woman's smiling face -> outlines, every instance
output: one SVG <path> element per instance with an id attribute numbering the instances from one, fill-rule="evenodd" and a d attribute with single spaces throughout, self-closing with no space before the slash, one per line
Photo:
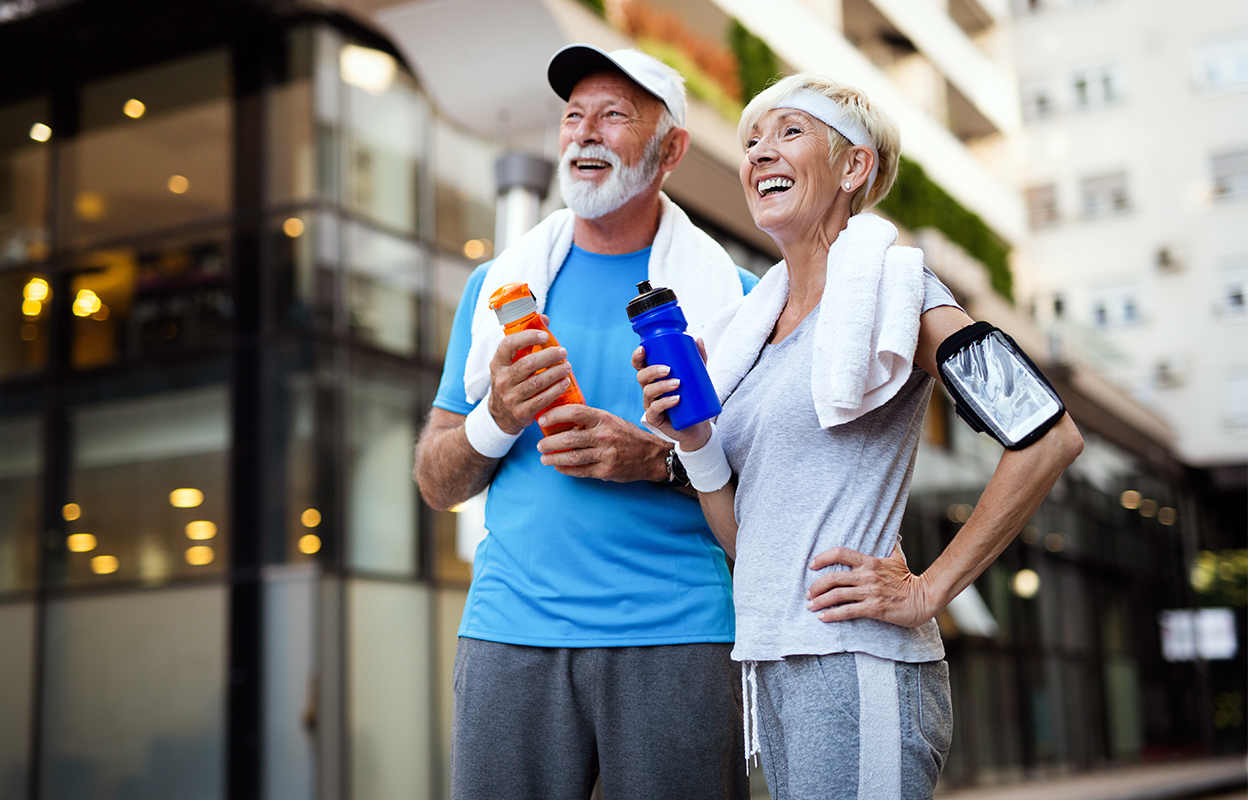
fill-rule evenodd
<path id="1" fill-rule="evenodd" d="M 777 108 L 762 115 L 747 137 L 745 154 L 740 167 L 740 176 L 749 209 L 757 226 L 778 240 L 807 235 L 828 218 L 838 191 L 836 172 L 829 162 L 829 139 L 827 126 L 806 113 L 795 109 Z"/>

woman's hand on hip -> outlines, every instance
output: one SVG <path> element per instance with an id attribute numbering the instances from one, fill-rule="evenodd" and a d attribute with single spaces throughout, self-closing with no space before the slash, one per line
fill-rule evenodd
<path id="1" fill-rule="evenodd" d="M 679 443 L 684 450 L 690 452 L 698 449 L 709 440 L 711 432 L 710 422 L 701 422 L 680 431 L 673 429 L 667 410 L 680 403 L 679 380 L 668 378 L 671 369 L 665 365 L 647 365 L 644 347 L 639 347 L 633 352 L 632 365 L 637 371 L 637 379 L 642 388 L 646 422 L 672 440 Z M 705 362 L 705 351 L 699 338 L 698 343 Z"/>
<path id="2" fill-rule="evenodd" d="M 914 575 L 909 569 L 899 545 L 888 558 L 876 558 L 848 548 L 838 547 L 819 553 L 811 562 L 810 569 L 817 570 L 836 564 L 848 566 L 849 570 L 830 571 L 818 578 L 807 591 L 807 608 L 816 613 L 821 621 L 829 622 L 860 618 L 870 618 L 910 628 L 917 627 L 932 619 L 939 609 L 933 609 L 928 586 L 922 575 Z"/>

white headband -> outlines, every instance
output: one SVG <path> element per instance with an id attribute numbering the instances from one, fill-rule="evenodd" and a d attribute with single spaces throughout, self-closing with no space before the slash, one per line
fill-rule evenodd
<path id="1" fill-rule="evenodd" d="M 865 126 L 848 114 L 842 106 L 826 96 L 810 89 L 799 89 L 775 104 L 773 108 L 792 108 L 809 114 L 835 130 L 856 146 L 864 146 L 870 148 L 874 156 L 873 165 L 866 182 L 866 189 L 869 193 L 878 172 L 879 162 L 879 155 Z"/>

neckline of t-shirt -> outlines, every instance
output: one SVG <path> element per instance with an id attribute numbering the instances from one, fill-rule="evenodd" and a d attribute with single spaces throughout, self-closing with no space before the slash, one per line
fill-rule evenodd
<path id="1" fill-rule="evenodd" d="M 579 257 L 586 258 L 591 260 L 608 261 L 619 261 L 632 260 L 644 258 L 648 261 L 651 249 L 651 245 L 633 252 L 620 254 L 602 254 L 586 250 L 573 243 L 571 251 Z"/>
<path id="2" fill-rule="evenodd" d="M 816 317 L 821 305 L 821 299 L 820 301 L 784 339 L 779 342 L 766 342 L 764 346 L 764 350 L 771 348 L 778 348 L 784 346 L 785 344 L 798 338 L 798 335 L 812 318 Z"/>

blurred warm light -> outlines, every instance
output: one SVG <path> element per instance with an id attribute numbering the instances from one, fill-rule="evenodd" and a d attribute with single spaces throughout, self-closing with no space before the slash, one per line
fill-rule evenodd
<path id="1" fill-rule="evenodd" d="M 143 116 L 146 110 L 145 104 L 137 99 L 132 98 L 127 100 L 123 107 L 123 113 L 127 116 L 133 119 L 137 119 Z"/>
<path id="2" fill-rule="evenodd" d="M 189 523 L 185 526 L 185 532 L 188 538 L 195 540 L 205 540 L 213 538 L 217 533 L 218 528 L 216 524 L 207 520 L 196 520 Z"/>
<path id="3" fill-rule="evenodd" d="M 37 338 L 38 330 L 35 325 L 34 325 L 28 323 L 23 325 L 20 330 L 20 336 L 23 341 L 33 341 Z"/>
<path id="4" fill-rule="evenodd" d="M 180 488 L 172 491 L 168 497 L 172 506 L 180 508 L 190 508 L 199 506 L 203 501 L 204 497 L 202 491 L 195 488 Z"/>
<path id="5" fill-rule="evenodd" d="M 75 521 L 81 517 L 81 507 L 75 503 L 68 503 L 63 506 L 62 512 L 63 518 L 67 521 Z"/>
<path id="6" fill-rule="evenodd" d="M 42 303 L 40 300 L 32 299 L 24 299 L 22 305 L 22 313 L 26 316 L 37 316 L 41 313 Z"/>
<path id="7" fill-rule="evenodd" d="M 458 513 L 464 510 L 466 503 L 461 503 L 451 506 L 447 511 L 454 513 Z"/>
<path id="8" fill-rule="evenodd" d="M 182 194 L 188 191 L 189 187 L 189 180 L 184 176 L 175 174 L 168 179 L 167 186 L 168 190 L 175 194 Z"/>
<path id="9" fill-rule="evenodd" d="M 43 301 L 48 298 L 50 291 L 49 285 L 45 279 L 36 277 L 29 280 L 23 289 L 23 297 L 28 300 L 39 301 Z"/>
<path id="10" fill-rule="evenodd" d="M 1175 509 L 1170 507 L 1163 507 L 1158 510 L 1157 516 L 1158 522 L 1165 526 L 1170 526 L 1174 525 L 1177 519 L 1177 513 Z"/>
<path id="11" fill-rule="evenodd" d="M 46 142 L 51 138 L 52 130 L 49 126 L 43 123 L 34 123 L 29 131 L 29 138 L 38 142 Z"/>
<path id="12" fill-rule="evenodd" d="M 1208 592 L 1214 585 L 1217 579 L 1218 555 L 1209 551 L 1200 551 L 1191 570 L 1190 580 L 1193 588 L 1202 593 Z"/>
<path id="13" fill-rule="evenodd" d="M 208 564 L 214 560 L 215 556 L 214 550 L 210 547 L 202 545 L 189 547 L 185 553 L 185 558 L 188 564 L 196 566 L 200 566 Z"/>
<path id="14" fill-rule="evenodd" d="M 304 232 L 305 226 L 302 220 L 297 217 L 292 217 L 285 220 L 282 226 L 283 233 L 290 238 L 296 238 Z"/>
<path id="15" fill-rule="evenodd" d="M 1039 542 L 1041 537 L 1039 529 L 1033 525 L 1026 525 L 1022 530 L 1020 536 L 1024 543 L 1033 545 Z"/>
<path id="16" fill-rule="evenodd" d="M 463 247 L 463 252 L 466 258 L 473 260 L 478 259 L 488 254 L 488 251 L 492 248 L 492 244 L 489 240 L 477 239 L 471 239 L 466 242 Z"/>
<path id="17" fill-rule="evenodd" d="M 397 70 L 396 60 L 390 55 L 377 49 L 348 44 L 340 51 L 340 73 L 344 82 L 375 95 L 383 93 L 391 86 Z"/>
<path id="18" fill-rule="evenodd" d="M 87 533 L 76 533 L 67 537 L 67 547 L 72 552 L 88 552 L 94 549 L 97 545 L 97 539 L 93 534 Z"/>
<path id="19" fill-rule="evenodd" d="M 109 555 L 101 555 L 91 558 L 91 568 L 94 573 L 102 575 L 111 574 L 115 572 L 119 569 L 119 561 L 117 557 Z"/>
<path id="20" fill-rule="evenodd" d="M 1158 508 L 1158 504 L 1155 500 L 1149 499 L 1143 499 L 1139 505 L 1139 513 L 1146 518 L 1152 518 L 1157 514 Z"/>
<path id="21" fill-rule="evenodd" d="M 102 302 L 95 292 L 89 289 L 82 289 L 78 293 L 73 304 L 73 312 L 76 316 L 83 317 L 89 316 L 99 311 L 102 307 Z"/>
<path id="22" fill-rule="evenodd" d="M 298 541 L 298 549 L 305 554 L 313 554 L 317 552 L 321 549 L 321 540 L 316 534 L 304 534 Z"/>
<path id="23" fill-rule="evenodd" d="M 1123 492 L 1120 498 L 1121 505 L 1125 508 L 1133 510 L 1139 508 L 1142 497 L 1138 491 L 1132 490 L 1128 490 Z"/>
<path id="24" fill-rule="evenodd" d="M 1016 595 L 1022 598 L 1027 599 L 1033 598 L 1038 592 L 1041 583 L 1039 575 L 1034 571 L 1030 569 L 1022 569 L 1014 575 L 1011 582 L 1011 586 Z"/>
<path id="25" fill-rule="evenodd" d="M 306 527 L 311 528 L 317 527 L 322 522 L 322 514 L 315 508 L 309 508 L 302 512 L 300 519 L 301 523 Z"/>
<path id="26" fill-rule="evenodd" d="M 969 519 L 974 510 L 974 506 L 967 504 L 951 504 L 947 510 L 947 516 L 952 522 L 964 523 Z"/>
<path id="27" fill-rule="evenodd" d="M 93 313 L 90 318 L 94 320 L 101 321 L 107 320 L 110 314 L 109 308 L 105 305 L 101 305 L 100 309 Z"/>
<path id="28" fill-rule="evenodd" d="M 1051 552 L 1060 552 L 1065 549 L 1066 543 L 1064 534 L 1057 532 L 1053 532 L 1044 537 L 1044 547 Z"/>
<path id="29" fill-rule="evenodd" d="M 97 221 L 105 215 L 105 204 L 103 196 L 99 192 L 89 191 L 82 191 L 75 197 L 74 206 L 76 216 L 85 221 L 92 222 Z"/>

